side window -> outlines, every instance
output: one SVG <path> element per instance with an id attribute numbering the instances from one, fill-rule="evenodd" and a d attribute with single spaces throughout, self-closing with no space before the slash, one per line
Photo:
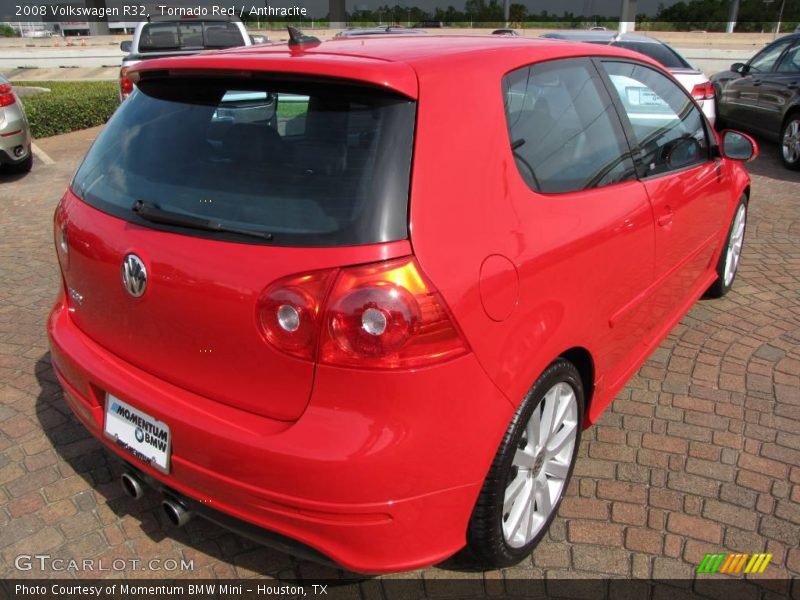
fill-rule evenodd
<path id="1" fill-rule="evenodd" d="M 567 59 L 545 62 L 508 73 L 502 80 L 509 140 L 519 172 L 532 190 L 547 193 L 568 192 L 613 184 L 635 177 L 632 159 L 617 115 L 594 66 L 587 59 Z"/>
<path id="2" fill-rule="evenodd" d="M 604 61 L 603 66 L 608 74 L 614 89 L 629 120 L 639 152 L 640 177 L 649 177 L 703 162 L 709 159 L 709 140 L 704 119 L 700 111 L 681 87 L 663 74 L 649 67 L 633 63 Z"/>
<path id="3" fill-rule="evenodd" d="M 775 63 L 782 53 L 792 40 L 786 39 L 780 40 L 769 46 L 764 49 L 759 53 L 748 63 L 750 72 L 760 73 L 773 71 L 772 70 Z"/>
<path id="4" fill-rule="evenodd" d="M 788 74 L 800 74 L 800 44 L 797 44 L 784 55 L 777 67 L 777 72 Z"/>

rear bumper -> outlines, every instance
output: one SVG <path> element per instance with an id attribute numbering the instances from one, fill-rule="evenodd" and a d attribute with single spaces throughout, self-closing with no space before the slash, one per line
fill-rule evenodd
<path id="1" fill-rule="evenodd" d="M 0 165 L 7 164 L 17 164 L 23 162 L 29 157 L 31 150 L 30 139 L 25 130 L 23 130 L 18 133 L 8 136 L 0 137 Z M 23 148 L 21 156 L 16 156 L 14 150 L 19 147 Z"/>
<path id="2" fill-rule="evenodd" d="M 53 363 L 70 407 L 91 433 L 121 457 L 164 486 L 218 512 L 299 541 L 349 569 L 367 574 L 403 570 L 431 565 L 455 553 L 464 545 L 467 523 L 484 477 L 514 409 L 488 378 L 472 355 L 416 372 L 385 373 L 318 367 L 311 402 L 302 417 L 294 422 L 282 422 L 245 412 L 176 387 L 128 364 L 90 340 L 74 324 L 60 299 L 47 322 Z M 166 475 L 137 460 L 103 435 L 105 394 L 109 392 L 170 425 L 172 435 L 171 472 Z"/>

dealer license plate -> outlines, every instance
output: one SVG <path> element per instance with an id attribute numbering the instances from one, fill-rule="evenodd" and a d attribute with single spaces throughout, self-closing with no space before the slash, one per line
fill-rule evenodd
<path id="1" fill-rule="evenodd" d="M 107 394 L 106 400 L 105 429 L 105 434 L 128 452 L 140 460 L 165 473 L 169 472 L 169 464 L 171 441 L 170 429 L 165 423 L 122 401 L 111 394 Z"/>

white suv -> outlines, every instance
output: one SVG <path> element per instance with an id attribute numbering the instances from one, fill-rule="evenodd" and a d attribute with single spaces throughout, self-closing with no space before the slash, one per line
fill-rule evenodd
<path id="1" fill-rule="evenodd" d="M 247 32 L 243 23 L 237 19 L 205 17 L 174 19 L 176 18 L 154 19 L 139 23 L 134 32 L 132 41 L 121 41 L 120 49 L 129 54 L 123 59 L 119 79 L 119 89 L 120 99 L 124 100 L 133 90 L 133 83 L 126 75 L 129 68 L 145 59 L 194 54 L 202 50 L 220 49 L 252 45 L 253 41 Z"/>

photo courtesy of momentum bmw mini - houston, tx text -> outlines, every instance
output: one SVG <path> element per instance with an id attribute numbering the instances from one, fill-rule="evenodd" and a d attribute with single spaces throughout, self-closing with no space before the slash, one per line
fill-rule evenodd
<path id="1" fill-rule="evenodd" d="M 91 147 L 56 210 L 53 234 L 64 285 L 47 323 L 53 364 L 70 408 L 91 433 L 127 464 L 122 483 L 134 498 L 148 485 L 162 492 L 165 514 L 178 526 L 199 515 L 269 542 L 277 534 L 298 553 L 364 573 L 391 572 L 432 565 L 466 548 L 480 569 L 512 565 L 526 557 L 546 533 L 568 488 L 582 434 L 700 296 L 719 298 L 732 289 L 740 260 L 750 202 L 750 179 L 742 164 L 758 154 L 752 138 L 734 131 L 715 132 L 689 92 L 655 61 L 620 47 L 499 36 L 372 36 L 323 42 L 292 29 L 289 43 L 143 61 L 127 70 L 132 90 Z M 469 101 L 452 101 L 469 81 Z"/>

